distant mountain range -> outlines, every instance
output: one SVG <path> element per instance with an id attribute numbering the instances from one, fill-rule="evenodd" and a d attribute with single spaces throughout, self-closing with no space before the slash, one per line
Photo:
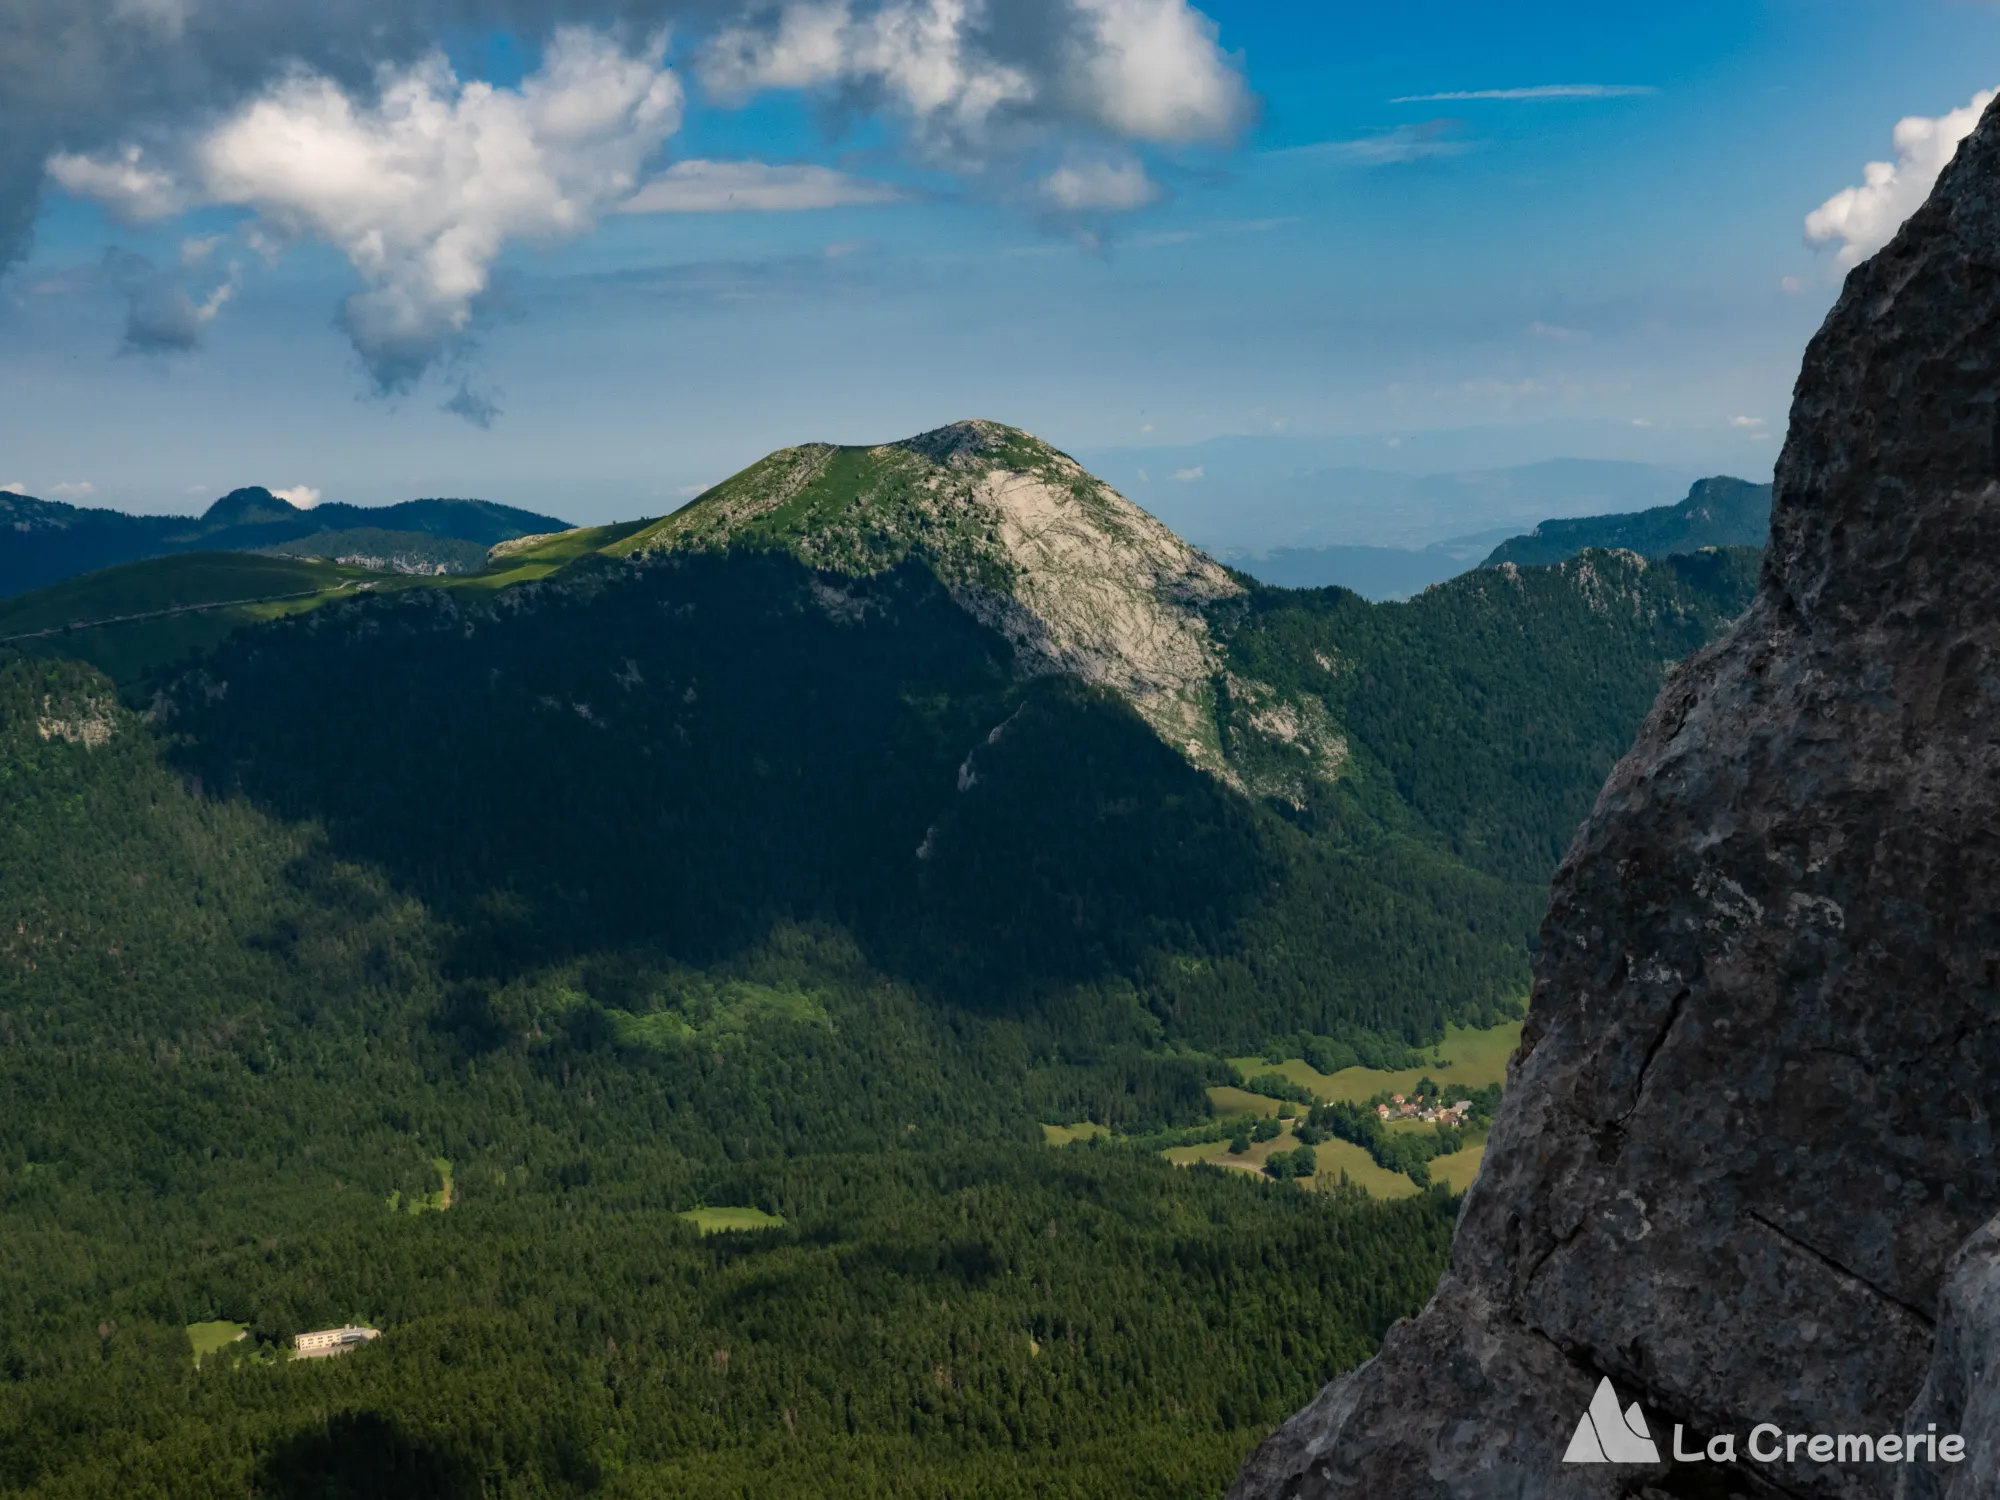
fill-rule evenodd
<path id="1" fill-rule="evenodd" d="M 372 509 L 335 502 L 303 510 L 259 486 L 230 491 L 198 517 L 132 515 L 108 509 L 88 509 L 11 492 L 0 492 L 0 597 L 15 595 L 115 564 L 192 551 L 251 551 L 352 562 L 385 571 L 437 573 L 471 571 L 483 565 L 485 548 L 519 536 L 561 530 L 568 524 L 555 518 L 481 500 L 421 499 Z"/>
<path id="2" fill-rule="evenodd" d="M 1197 447 L 1124 450 L 1100 456 L 1092 470 L 1145 505 L 1179 534 L 1218 557 L 1259 556 L 1281 549 L 1359 546 L 1420 550 L 1477 534 L 1498 538 L 1527 529 L 1544 518 L 1633 511 L 1670 502 L 1685 493 L 1702 471 L 1664 465 L 1609 460 L 1557 459 L 1501 468 L 1421 473 L 1313 461 L 1312 445 L 1217 440 Z"/>
<path id="3" fill-rule="evenodd" d="M 1772 487 L 1727 477 L 1697 480 L 1683 501 L 1635 512 L 1543 520 L 1529 533 L 1508 536 L 1504 529 L 1455 538 L 1419 549 L 1371 546 L 1280 548 L 1260 555 L 1227 555 L 1229 563 L 1269 585 L 1299 588 L 1341 586 L 1378 601 L 1404 599 L 1477 566 L 1556 564 L 1592 548 L 1623 549 L 1653 558 L 1695 552 L 1707 547 L 1763 547 L 1768 533 Z"/>
<path id="4" fill-rule="evenodd" d="M 1765 546 L 1769 532 L 1773 487 L 1719 476 L 1696 483 L 1682 502 L 1631 514 L 1597 516 L 1543 521 L 1531 533 L 1506 540 L 1489 555 L 1482 566 L 1491 567 L 1510 562 L 1522 566 L 1554 564 L 1591 547 L 1624 549 L 1650 558 L 1693 552 L 1708 547 Z"/>

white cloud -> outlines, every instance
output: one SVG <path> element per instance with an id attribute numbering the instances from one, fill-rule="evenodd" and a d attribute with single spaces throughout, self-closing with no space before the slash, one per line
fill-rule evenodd
<path id="1" fill-rule="evenodd" d="M 1650 428 L 1654 425 L 1652 420 L 1644 418 L 1636 418 L 1632 420 L 1631 425 L 1637 428 Z"/>
<path id="2" fill-rule="evenodd" d="M 1142 207 L 1158 198 L 1158 189 L 1141 165 L 1132 161 L 1096 161 L 1062 166 L 1041 179 L 1040 192 L 1049 207 L 1069 214 L 1099 211 L 1122 212 Z"/>
<path id="3" fill-rule="evenodd" d="M 67 499 L 74 498 L 83 498 L 95 493 L 96 486 L 89 481 L 56 482 L 48 487 L 49 494 Z"/>
<path id="4" fill-rule="evenodd" d="M 319 503 L 322 497 L 322 490 L 305 484 L 281 488 L 274 487 L 269 490 L 272 495 L 300 509 L 311 509 Z"/>
<path id="5" fill-rule="evenodd" d="M 1227 138 L 1249 117 L 1250 100 L 1241 76 L 1218 46 L 1215 24 L 1184 0 L 1052 0 L 1052 24 L 1034 28 L 1040 48 L 1002 52 L 1003 35 L 1018 41 L 1027 28 L 1001 26 L 986 0 L 886 0 L 865 9 L 848 0 L 790 0 L 770 23 L 731 26 L 717 35 L 701 55 L 700 77 L 716 97 L 737 102 L 766 89 L 841 90 L 875 98 L 910 123 L 916 153 L 927 160 L 973 170 L 1069 129 L 1135 142 L 1178 144 Z"/>
<path id="6" fill-rule="evenodd" d="M 703 57 L 700 75 L 709 89 L 725 99 L 741 99 L 768 88 L 812 89 L 840 82 L 876 88 L 918 123 L 919 129 L 939 137 L 982 129 L 997 109 L 1033 100 L 1037 88 L 1026 72 L 979 53 L 970 34 L 985 12 L 978 0 L 896 0 L 858 17 L 846 0 L 800 0 L 783 8 L 776 28 L 734 27 L 719 34 Z"/>
<path id="7" fill-rule="evenodd" d="M 774 165 L 753 161 L 686 160 L 647 182 L 617 209 L 631 214 L 743 211 L 793 211 L 902 202 L 907 195 L 893 184 L 865 179 L 817 165 Z"/>
<path id="8" fill-rule="evenodd" d="M 1779 285 L 1781 291 L 1789 295 L 1798 295 L 1804 291 L 1804 282 L 1800 277 L 1788 275 L 1781 278 Z"/>
<path id="9" fill-rule="evenodd" d="M 1904 222 L 1927 198 L 1938 176 L 1996 96 L 1996 90 L 1978 93 L 1969 104 L 1935 119 L 1912 115 L 1899 121 L 1892 135 L 1896 161 L 1866 163 L 1862 185 L 1845 189 L 1806 216 L 1805 241 L 1816 246 L 1839 244 L 1838 263 L 1851 268 L 1887 244 Z"/>
<path id="10" fill-rule="evenodd" d="M 1583 331 L 1538 320 L 1530 324 L 1528 332 L 1533 337 L 1554 342 L 1579 342 L 1588 340 L 1589 334 Z"/>
<path id="11" fill-rule="evenodd" d="M 1175 481 L 1184 482 L 1193 482 L 1205 478 L 1205 466 L 1196 466 L 1189 468 L 1183 468 L 1173 472 L 1172 477 Z"/>
<path id="12" fill-rule="evenodd" d="M 170 217 L 190 207 L 189 195 L 168 170 L 147 164 L 141 146 L 131 145 L 101 158 L 57 152 L 46 163 L 47 171 L 67 193 L 101 202 L 114 216 L 128 223 L 146 223 Z"/>
<path id="13" fill-rule="evenodd" d="M 1248 99 L 1241 76 L 1228 65 L 1218 45 L 1216 24 L 1182 0 L 1074 0 L 1090 39 L 1070 60 L 1080 106 L 1111 131 L 1131 139 L 1155 142 L 1188 142 L 1226 137 L 1240 125 L 1248 113 Z"/>
<path id="14" fill-rule="evenodd" d="M 1730 419 L 1729 425 L 1740 430 L 1755 431 L 1764 429 L 1767 425 L 1766 419 L 1741 415 L 1737 415 Z"/>
<path id="15" fill-rule="evenodd" d="M 441 55 L 381 75 L 378 100 L 358 100 L 329 78 L 296 72 L 209 131 L 188 152 L 190 189 L 161 187 L 172 180 L 146 167 L 134 148 L 107 165 L 57 156 L 49 169 L 66 187 L 135 215 L 200 201 L 253 209 L 266 244 L 317 238 L 342 250 L 365 284 L 343 309 L 345 326 L 379 389 L 406 389 L 468 330 L 475 299 L 488 287 L 492 265 L 508 238 L 560 239 L 589 229 L 599 215 L 632 195 L 642 166 L 680 125 L 681 85 L 662 65 L 664 38 L 633 55 L 598 33 L 569 27 L 550 37 L 542 68 L 513 90 L 459 80 Z"/>
<path id="16" fill-rule="evenodd" d="M 0 493 L 9 493 L 26 496 L 28 492 L 24 484 L 19 481 L 11 481 L 0 485 Z"/>
<path id="17" fill-rule="evenodd" d="M 716 36 L 700 63 L 701 80 L 712 93 L 737 101 L 763 89 L 810 89 L 839 78 L 850 69 L 850 53 L 857 41 L 851 9 L 847 4 L 810 3 L 787 5 L 774 29 L 733 27 Z"/>
<path id="18" fill-rule="evenodd" d="M 1588 84 L 1570 84 L 1497 89 L 1454 91 L 1402 96 L 1390 100 L 1394 104 L 1482 101 L 1525 102 L 1635 97 L 1655 94 L 1657 90 L 1651 86 Z"/>

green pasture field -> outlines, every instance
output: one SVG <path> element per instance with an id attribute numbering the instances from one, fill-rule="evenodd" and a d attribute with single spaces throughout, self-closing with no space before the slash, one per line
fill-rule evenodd
<path id="1" fill-rule="evenodd" d="M 1338 1186 L 1344 1172 L 1349 1183 L 1382 1200 L 1410 1197 L 1421 1191 L 1407 1176 L 1379 1167 L 1362 1147 L 1333 1138 L 1314 1146 L 1317 1169 L 1315 1177 L 1300 1180 L 1301 1186 L 1324 1190 Z M 1243 1155 L 1231 1155 L 1226 1141 L 1166 1149 L 1161 1155 L 1177 1165 L 1186 1166 L 1201 1163 L 1261 1174 L 1265 1162 L 1275 1153 L 1296 1150 L 1300 1143 L 1289 1125 L 1272 1141 L 1255 1143 Z"/>
<path id="2" fill-rule="evenodd" d="M 1072 1125 L 1056 1125 L 1042 1123 L 1041 1127 L 1046 1145 L 1054 1146 L 1064 1146 L 1076 1141 L 1109 1136 L 1111 1132 L 1106 1126 L 1093 1122 L 1087 1121 Z"/>
<path id="3" fill-rule="evenodd" d="M 1217 1115 L 1228 1116 L 1247 1114 L 1262 1116 L 1276 1116 L 1280 1102 L 1233 1086 L 1211 1086 L 1206 1091 Z"/>
<path id="4" fill-rule="evenodd" d="M 206 1321 L 186 1325 L 186 1332 L 193 1350 L 193 1356 L 197 1365 L 205 1357 L 229 1346 L 248 1335 L 244 1324 L 226 1321 Z"/>
<path id="5" fill-rule="evenodd" d="M 1298 1058 L 1274 1065 L 1256 1056 L 1229 1059 L 1245 1080 L 1261 1073 L 1277 1073 L 1327 1101 L 1360 1102 L 1384 1092 L 1410 1092 L 1425 1075 L 1442 1085 L 1459 1084 L 1473 1088 L 1505 1082 L 1507 1060 L 1519 1044 L 1523 1024 L 1516 1020 L 1485 1031 L 1450 1025 L 1444 1042 L 1432 1052 L 1433 1061 L 1420 1068 L 1400 1070 L 1349 1068 L 1333 1074 L 1320 1073 Z"/>
<path id="6" fill-rule="evenodd" d="M 754 1207 L 702 1207 L 681 1212 L 677 1217 L 696 1226 L 702 1234 L 755 1230 L 782 1226 L 785 1222 L 783 1218 Z"/>
<path id="7" fill-rule="evenodd" d="M 1340 1139 L 1328 1139 L 1314 1147 L 1318 1171 L 1309 1181 L 1314 1188 L 1327 1190 L 1337 1186 L 1344 1174 L 1348 1181 L 1377 1199 L 1396 1199 L 1414 1196 L 1422 1190 L 1405 1174 L 1390 1171 L 1377 1164 L 1361 1146 Z M 1438 1163 L 1454 1158 L 1438 1158 L 1432 1164 L 1432 1176 L 1438 1178 Z"/>
<path id="8" fill-rule="evenodd" d="M 1433 1158 L 1428 1165 L 1431 1179 L 1454 1192 L 1463 1192 L 1470 1186 L 1483 1161 L 1485 1141 L 1469 1144 L 1458 1152 Z"/>

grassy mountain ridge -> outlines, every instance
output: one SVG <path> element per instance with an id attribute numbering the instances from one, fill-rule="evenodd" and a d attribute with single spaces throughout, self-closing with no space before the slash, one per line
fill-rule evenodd
<path id="1" fill-rule="evenodd" d="M 222 496 L 200 516 L 136 516 L 106 509 L 84 508 L 10 492 L 0 492 L 0 599 L 117 564 L 192 551 L 247 551 L 292 545 L 307 537 L 329 533 L 316 555 L 330 559 L 364 553 L 369 540 L 353 536 L 358 531 L 389 532 L 401 538 L 385 555 L 380 536 L 371 539 L 379 554 L 422 566 L 460 554 L 441 544 L 456 541 L 488 547 L 512 537 L 555 530 L 565 524 L 546 516 L 482 500 L 421 499 L 373 509 L 334 502 L 303 510 L 260 487 L 247 487 Z"/>

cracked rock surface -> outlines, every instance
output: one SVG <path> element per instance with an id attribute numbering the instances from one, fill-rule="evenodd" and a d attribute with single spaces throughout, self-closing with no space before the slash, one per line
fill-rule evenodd
<path id="1" fill-rule="evenodd" d="M 1674 1424 L 1696 1442 L 1770 1421 L 1793 1433 L 1887 1433 L 1946 1412 L 1991 1465 L 2000 1313 L 2000 1247 L 1970 1240 L 2000 1209 L 1992 1114 L 2000 1089 L 2000 417 L 2000 118 L 1991 111 L 1891 246 L 1856 271 L 1807 352 L 1776 482 L 1772 537 L 1759 598 L 1732 634 L 1687 663 L 1669 683 L 1554 878 L 1530 1018 L 1480 1176 L 1467 1198 L 1447 1276 L 1426 1312 L 1392 1331 L 1376 1359 L 1330 1386 L 1251 1457 L 1231 1500 L 1521 1500 L 1652 1495 L 1968 1496 L 1972 1467 L 1823 1462 L 1671 1464 Z M 1665 1462 L 1649 1467 L 1562 1465 L 1570 1433 L 1603 1375 L 1644 1406 Z"/>

